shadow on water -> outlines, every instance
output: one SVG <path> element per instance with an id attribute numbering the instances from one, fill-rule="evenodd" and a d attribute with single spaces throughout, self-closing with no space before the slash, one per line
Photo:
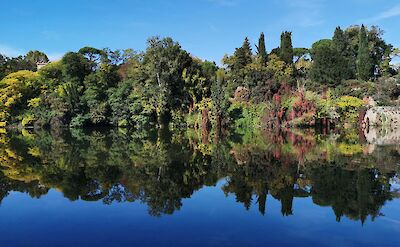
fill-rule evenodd
<path id="1" fill-rule="evenodd" d="M 50 189 L 56 189 L 70 200 L 101 201 L 105 204 L 138 201 L 147 204 L 150 215 L 157 216 L 172 214 L 182 207 L 182 200 L 190 197 L 204 186 L 216 185 L 218 181 L 223 181 L 222 190 L 226 195 L 232 195 L 247 209 L 258 207 L 260 214 L 265 214 L 268 194 L 280 201 L 282 215 L 288 216 L 293 214 L 293 199 L 301 197 L 310 197 L 315 205 L 332 207 L 338 221 L 343 217 L 364 222 L 369 216 L 373 219 L 381 215 L 381 209 L 387 201 L 398 198 L 400 194 L 395 188 L 399 186 L 399 171 L 400 145 L 377 145 L 367 142 L 355 131 L 345 131 L 339 134 L 321 135 L 315 133 L 294 130 L 277 133 L 265 131 L 246 133 L 245 131 L 231 138 L 226 138 L 216 143 L 211 136 L 210 141 L 205 142 L 199 133 L 192 131 L 180 132 L 138 131 L 96 129 L 84 131 L 80 130 L 67 131 L 10 133 L 1 135 L 1 146 L 0 201 L 7 197 L 12 190 L 26 193 L 35 198 L 47 194 Z"/>

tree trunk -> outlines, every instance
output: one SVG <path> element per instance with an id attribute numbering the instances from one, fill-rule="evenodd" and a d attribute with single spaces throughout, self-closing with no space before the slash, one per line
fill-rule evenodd
<path id="1" fill-rule="evenodd" d="M 202 111 L 202 139 L 203 143 L 207 143 L 208 142 L 208 138 L 209 132 L 210 122 L 208 116 L 208 109 L 206 108 L 205 107 Z"/>

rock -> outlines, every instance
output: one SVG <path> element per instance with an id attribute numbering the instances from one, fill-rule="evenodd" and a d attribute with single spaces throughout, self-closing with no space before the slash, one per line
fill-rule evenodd
<path id="1" fill-rule="evenodd" d="M 249 89 L 245 87 L 239 86 L 235 91 L 234 96 L 234 100 L 238 102 L 248 102 L 250 98 L 250 91 Z"/>

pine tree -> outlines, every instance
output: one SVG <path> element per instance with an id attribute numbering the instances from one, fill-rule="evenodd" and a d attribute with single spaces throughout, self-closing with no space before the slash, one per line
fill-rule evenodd
<path id="1" fill-rule="evenodd" d="M 235 69 L 241 69 L 245 67 L 252 62 L 252 52 L 250 43 L 247 37 L 246 37 L 243 43 L 242 47 L 236 49 L 235 53 L 234 55 L 236 59 L 235 64 Z"/>
<path id="2" fill-rule="evenodd" d="M 357 66 L 358 78 L 365 81 L 369 80 L 371 76 L 372 70 L 372 64 L 368 46 L 368 40 L 367 31 L 364 25 L 362 25 L 362 26 L 359 33 L 359 45 L 357 59 Z"/>
<path id="3" fill-rule="evenodd" d="M 258 55 L 261 59 L 262 64 L 265 65 L 267 63 L 268 59 L 268 55 L 266 49 L 265 38 L 264 33 L 261 33 L 260 35 L 258 44 L 257 49 L 257 53 Z"/>
<path id="4" fill-rule="evenodd" d="M 280 56 L 281 59 L 288 64 L 293 64 L 293 52 L 292 37 L 292 33 L 286 31 L 281 34 Z"/>

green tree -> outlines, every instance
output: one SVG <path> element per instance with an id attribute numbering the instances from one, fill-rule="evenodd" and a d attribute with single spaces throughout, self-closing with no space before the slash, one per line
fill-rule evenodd
<path id="1" fill-rule="evenodd" d="M 266 48 L 265 39 L 264 33 L 261 33 L 260 35 L 258 44 L 257 49 L 257 54 L 260 58 L 263 65 L 267 65 L 266 64 L 268 60 L 268 56 Z"/>
<path id="2" fill-rule="evenodd" d="M 217 78 L 215 82 L 213 83 L 212 88 L 212 93 L 211 95 L 213 103 L 216 119 L 216 129 L 218 134 L 220 134 L 221 133 L 222 123 L 228 104 L 226 98 L 225 85 L 225 72 L 223 69 L 219 69 L 216 73 L 217 74 Z"/>
<path id="3" fill-rule="evenodd" d="M 291 65 L 293 64 L 293 52 L 292 37 L 292 33 L 286 31 L 281 34 L 281 43 L 279 52 L 280 52 L 279 56 L 286 64 Z"/>
<path id="4" fill-rule="evenodd" d="M 321 40 L 313 44 L 312 49 L 312 53 L 313 64 L 310 72 L 311 74 L 311 79 L 315 82 L 331 87 L 339 85 L 343 79 L 343 71 L 342 73 L 343 65 L 343 60 L 341 56 L 338 51 L 334 48 L 332 44 L 332 40 L 324 39 L 326 40 Z"/>
<path id="5" fill-rule="evenodd" d="M 358 78 L 365 81 L 369 80 L 371 76 L 372 70 L 372 63 L 368 46 L 368 40 L 367 31 L 364 25 L 362 25 L 359 35 L 359 42 L 357 60 L 357 66 Z"/>
<path id="6" fill-rule="evenodd" d="M 354 77 L 355 72 L 355 68 L 351 63 L 351 59 L 350 44 L 348 39 L 344 31 L 339 27 L 338 26 L 335 30 L 334 35 L 332 39 L 332 47 L 338 51 L 340 55 L 343 62 L 338 64 L 338 66 L 342 66 L 343 78 L 344 79 L 350 79 Z"/>
<path id="7" fill-rule="evenodd" d="M 159 37 L 153 37 L 148 40 L 148 46 L 144 58 L 143 63 L 146 68 L 149 88 L 153 88 L 151 94 L 150 100 L 154 108 L 160 126 L 164 126 L 172 109 L 180 108 L 184 102 L 184 93 L 182 89 L 184 88 L 184 81 L 182 76 L 184 69 L 190 67 L 192 63 L 192 59 L 188 53 L 182 49 L 178 43 L 169 38 L 160 39 Z"/>
<path id="8" fill-rule="evenodd" d="M 80 54 L 81 54 L 87 58 L 89 62 L 90 69 L 93 71 L 95 71 L 98 67 L 101 61 L 107 59 L 107 53 L 102 50 L 91 47 L 83 47 L 77 52 Z"/>
<path id="9" fill-rule="evenodd" d="M 34 50 L 36 51 L 30 51 L 26 54 L 25 59 L 26 60 L 30 62 L 34 65 L 36 66 L 36 63 L 40 62 L 44 62 L 45 63 L 49 62 L 49 60 L 46 54 L 40 51 Z"/>
<path id="10" fill-rule="evenodd" d="M 62 70 L 63 78 L 66 80 L 75 80 L 79 82 L 79 83 L 83 82 L 85 76 L 89 75 L 91 71 L 90 65 L 87 59 L 81 54 L 79 53 L 69 52 L 65 54 L 61 60 L 62 66 Z"/>
<path id="11" fill-rule="evenodd" d="M 244 68 L 249 64 L 252 62 L 252 51 L 250 43 L 247 37 L 246 37 L 241 48 L 236 48 L 236 50 L 234 54 L 235 59 L 234 68 L 235 70 L 239 70 Z"/>
<path id="12" fill-rule="evenodd" d="M 0 55 L 0 80 L 3 79 L 6 75 L 7 67 L 6 69 L 7 57 L 1 54 Z"/>

